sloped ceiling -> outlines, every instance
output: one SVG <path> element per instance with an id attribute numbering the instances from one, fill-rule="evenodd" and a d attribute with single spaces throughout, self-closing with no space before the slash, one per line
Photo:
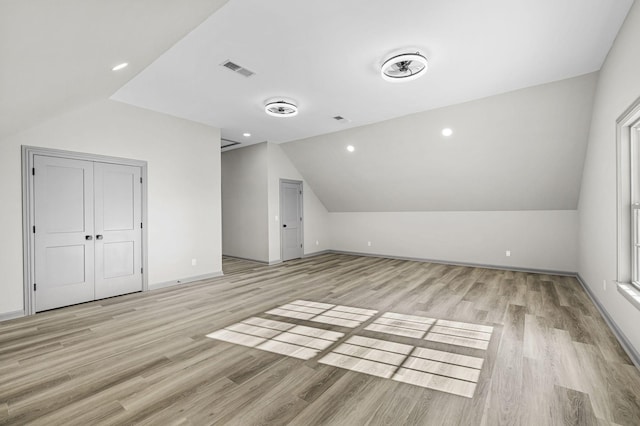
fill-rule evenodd
<path id="1" fill-rule="evenodd" d="M 114 92 L 224 4 L 225 0 L 1 0 L 0 8 L 0 138 L 36 124 L 50 117 L 58 115 L 93 101 L 110 97 Z M 128 61 L 129 67 L 116 73 L 111 71 L 112 66 Z"/>
<path id="2" fill-rule="evenodd" d="M 117 92 L 113 99 L 222 128 L 222 137 L 248 144 L 265 141 L 280 143 L 332 132 L 598 71 L 633 0 L 331 0 L 311 1 L 289 0 L 232 0 Z M 391 84 L 380 77 L 380 65 L 393 51 L 421 51 L 429 60 L 429 70 L 425 76 L 409 83 Z M 291 98 L 299 104 L 300 115 L 285 119 L 270 117 L 264 113 L 265 101 L 273 97 Z M 221 66 L 228 59 L 256 73 L 247 79 Z M 340 115 L 349 119 L 339 123 L 331 118 Z M 251 132 L 251 138 L 242 137 L 243 132 Z"/>
<path id="3" fill-rule="evenodd" d="M 586 75 L 448 107 L 415 114 L 370 125 L 280 145 L 328 209 L 333 212 L 543 210 L 571 210 L 577 207 L 597 73 Z M 444 137 L 440 131 L 446 127 L 453 129 L 453 136 Z M 354 152 L 346 151 L 349 144 L 355 148 Z"/>
<path id="4" fill-rule="evenodd" d="M 0 0 L 0 138 L 93 101 L 110 97 L 118 100 L 222 128 L 223 137 L 242 140 L 243 145 L 261 141 L 288 142 L 283 148 L 331 211 L 491 210 L 576 209 L 595 79 L 593 74 L 577 77 L 599 69 L 633 0 L 486 0 L 407 0 L 400 3 L 383 0 L 327 0 L 322 2 L 241 0 L 96 0 Z M 407 84 L 389 84 L 379 77 L 380 60 L 395 49 L 410 46 L 424 52 L 431 62 L 427 76 Z M 262 109 L 265 98 L 284 95 L 298 100 L 302 112 L 296 117 L 284 120 L 267 117 Z M 249 80 L 219 66 L 229 58 L 256 72 Z M 444 140 L 439 132 L 443 126 L 453 127 L 454 135 Z M 126 60 L 131 66 L 120 72 L 111 72 L 111 67 Z M 340 114 L 351 120 L 338 124 L 330 117 Z M 347 143 L 357 147 L 352 155 L 344 151 Z M 253 132 L 251 139 L 241 139 L 244 131 Z"/>

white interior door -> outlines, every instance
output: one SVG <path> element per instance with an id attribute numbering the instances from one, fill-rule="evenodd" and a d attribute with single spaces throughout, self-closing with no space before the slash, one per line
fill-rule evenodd
<path id="1" fill-rule="evenodd" d="M 142 196 L 141 167 L 98 162 L 41 155 L 34 155 L 33 191 L 34 255 L 33 259 L 35 278 L 34 295 L 36 312 L 108 297 L 139 291 L 143 290 L 142 265 Z"/>
<path id="2" fill-rule="evenodd" d="M 142 290 L 141 249 L 142 234 L 141 205 L 141 167 L 94 162 L 95 190 L 94 194 L 95 204 L 95 295 L 97 299 L 134 292 Z"/>
<path id="3" fill-rule="evenodd" d="M 284 261 L 303 257 L 303 220 L 302 197 L 302 182 L 281 181 L 280 186 L 281 208 L 281 254 L 283 262 Z"/>
<path id="4" fill-rule="evenodd" d="M 35 155 L 34 160 L 34 204 L 35 282 L 37 296 L 35 302 L 36 312 L 67 305 L 94 300 L 94 245 L 93 162 Z"/>

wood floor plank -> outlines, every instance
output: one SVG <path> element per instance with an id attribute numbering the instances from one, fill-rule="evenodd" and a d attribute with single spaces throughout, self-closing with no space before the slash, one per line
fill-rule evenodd
<path id="1" fill-rule="evenodd" d="M 510 305 L 508 310 L 504 328 L 495 362 L 496 366 L 493 371 L 488 407 L 483 414 L 487 416 L 484 423 L 490 425 L 515 424 L 522 406 L 526 406 L 527 402 L 522 398 L 523 384 L 523 345 L 525 314 L 523 308 L 517 305 Z"/>
<path id="2" fill-rule="evenodd" d="M 573 425 L 597 426 L 598 421 L 594 414 L 588 395 L 577 391 L 557 386 L 555 388 L 555 396 L 559 405 L 562 409 L 562 424 Z"/>
<path id="3" fill-rule="evenodd" d="M 640 375 L 578 282 L 571 277 L 337 254 L 325 254 L 272 266 L 231 258 L 223 258 L 224 276 L 183 285 L 107 299 L 0 322 L 0 424 L 86 425 L 91 424 L 199 425 L 208 424 L 295 424 L 299 425 L 424 424 L 481 425 L 521 424 L 640 425 Z M 224 328 L 241 336 L 262 338 L 259 343 L 243 345 L 206 337 Z"/>

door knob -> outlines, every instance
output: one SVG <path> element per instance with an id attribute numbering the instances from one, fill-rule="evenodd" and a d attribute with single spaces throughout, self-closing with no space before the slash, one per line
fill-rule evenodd
<path id="1" fill-rule="evenodd" d="M 103 235 L 96 235 L 96 239 L 98 240 L 102 240 L 103 239 Z"/>
<path id="2" fill-rule="evenodd" d="M 283 227 L 285 228 L 288 226 L 285 224 L 283 224 Z"/>
<path id="3" fill-rule="evenodd" d="M 92 240 L 93 238 L 94 237 L 90 235 L 86 235 L 85 238 L 87 240 Z"/>

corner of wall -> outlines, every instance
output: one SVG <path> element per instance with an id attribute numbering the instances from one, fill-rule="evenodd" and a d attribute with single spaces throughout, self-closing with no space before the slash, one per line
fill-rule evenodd
<path id="1" fill-rule="evenodd" d="M 268 177 L 269 211 L 268 216 L 269 238 L 269 262 L 280 260 L 280 224 L 276 217 L 277 215 L 279 220 L 279 195 L 280 179 L 298 180 L 303 182 L 304 239 L 304 253 L 308 254 L 326 250 L 330 248 L 329 237 L 328 212 L 325 206 L 317 196 L 308 182 L 301 174 L 281 147 L 273 143 L 268 143 Z"/>

